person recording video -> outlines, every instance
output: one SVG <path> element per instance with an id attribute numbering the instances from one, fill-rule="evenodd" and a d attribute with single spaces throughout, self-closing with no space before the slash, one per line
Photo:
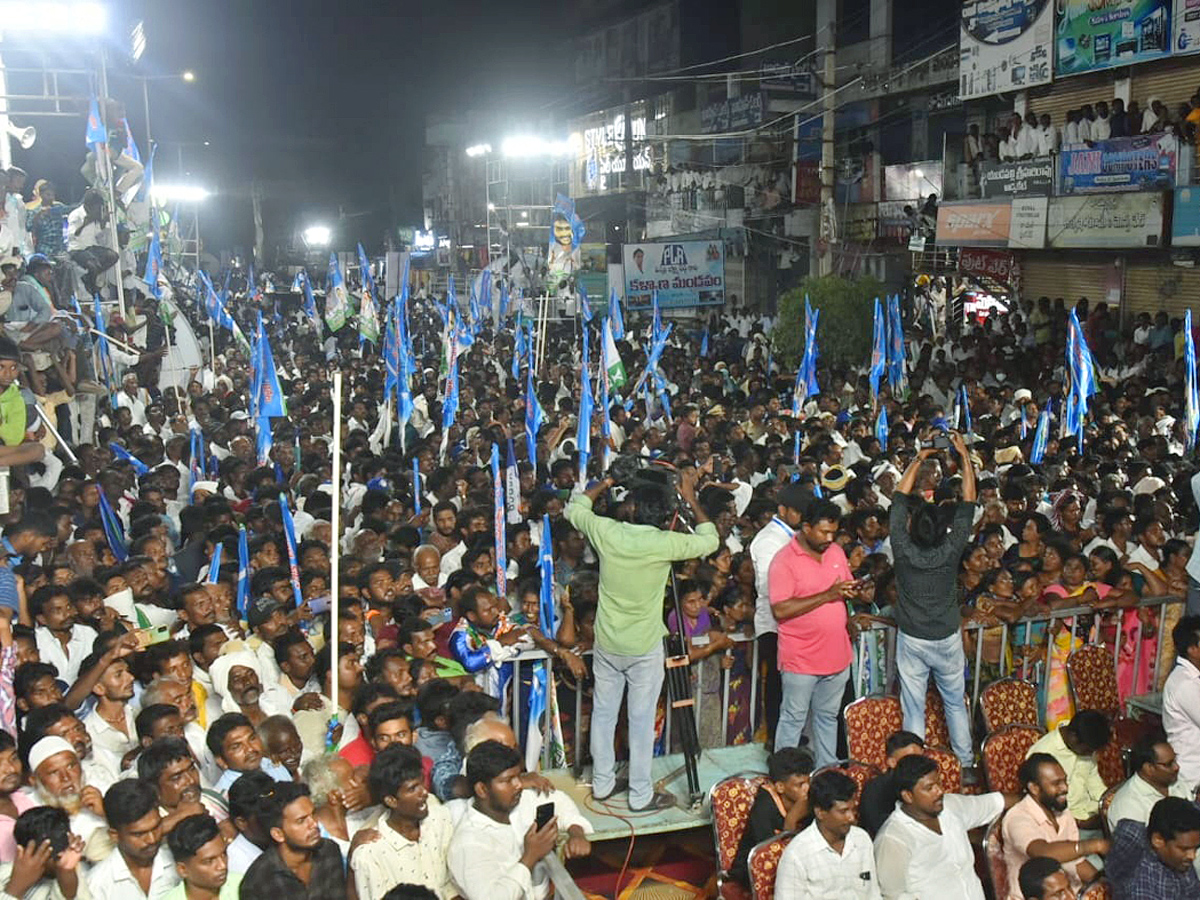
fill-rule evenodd
<path id="1" fill-rule="evenodd" d="M 719 546 L 718 532 L 701 507 L 695 491 L 701 470 L 692 468 L 682 470 L 677 493 L 690 509 L 697 525 L 693 534 L 674 533 L 670 529 L 675 513 L 673 493 L 664 485 L 638 483 L 630 487 L 625 501 L 632 506 L 632 522 L 624 522 L 594 514 L 592 504 L 616 483 L 609 476 L 583 493 L 574 493 L 564 513 L 569 522 L 585 535 L 599 558 L 599 602 L 595 625 L 594 676 L 594 703 L 591 725 L 591 751 L 593 759 L 593 797 L 604 801 L 625 788 L 615 778 L 614 736 L 623 693 L 628 687 L 629 805 L 632 811 L 670 808 L 676 802 L 672 794 L 654 791 L 651 774 L 655 713 L 664 677 L 665 654 L 662 640 L 666 633 L 662 617 L 663 597 L 673 562 L 712 554 Z"/>

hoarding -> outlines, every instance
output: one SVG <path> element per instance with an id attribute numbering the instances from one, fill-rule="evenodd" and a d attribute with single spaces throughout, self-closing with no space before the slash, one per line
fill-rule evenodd
<path id="1" fill-rule="evenodd" d="M 1171 246 L 1200 246 L 1200 188 L 1192 187 L 1182 187 L 1175 190 L 1172 215 Z"/>
<path id="2" fill-rule="evenodd" d="M 1140 193 L 1054 197 L 1050 200 L 1047 225 L 1047 247 L 1059 249 L 1119 249 L 1162 247 L 1164 221 L 1163 194 Z"/>
<path id="3" fill-rule="evenodd" d="M 643 309 L 651 306 L 652 294 L 656 293 L 661 308 L 724 304 L 725 300 L 724 244 L 722 240 L 626 244 L 622 249 L 625 279 L 625 296 L 629 309 Z"/>
<path id="4" fill-rule="evenodd" d="M 1200 52 L 1200 0 L 1174 0 L 1172 17 L 1173 21 L 1173 54 L 1178 55 L 1190 54 Z"/>
<path id="5" fill-rule="evenodd" d="M 1160 191 L 1173 189 L 1177 180 L 1184 180 L 1190 169 L 1188 154 L 1181 154 L 1179 141 L 1172 134 L 1160 133 L 1097 141 L 1090 146 L 1060 151 L 1059 158 L 1059 194 L 1108 193 L 1123 191 Z"/>
<path id="6" fill-rule="evenodd" d="M 1048 156 L 1019 161 L 1011 161 L 983 163 L 980 174 L 980 186 L 984 197 L 1004 197 L 1022 194 L 1035 194 L 1047 196 L 1052 192 L 1054 180 L 1054 167 L 1052 158 Z"/>
<path id="7" fill-rule="evenodd" d="M 1013 199 L 1011 207 L 1010 226 L 1008 246 L 1015 249 L 1041 249 L 1045 247 L 1046 239 L 1046 228 L 1049 198 L 1033 196 L 1034 197 L 1017 197 Z"/>
<path id="8" fill-rule="evenodd" d="M 963 4 L 960 26 L 959 67 L 959 96 L 965 100 L 1012 90 L 1018 90 L 1049 82 L 1052 76 L 1051 57 L 1054 27 L 1053 4 L 1046 0 L 967 0 Z"/>
<path id="9" fill-rule="evenodd" d="M 1011 208 L 1009 202 L 999 203 L 977 203 L 941 204 L 938 209 L 936 239 L 938 244 L 962 246 L 989 246 L 1002 247 L 1007 246 L 1009 238 Z"/>
<path id="10" fill-rule="evenodd" d="M 1138 63 L 1163 57 L 1170 53 L 1171 31 L 1171 0 L 1107 0 L 1103 4 L 1091 0 L 1057 0 L 1058 9 L 1055 32 L 1055 76 L 1059 77 Z"/>
<path id="11" fill-rule="evenodd" d="M 965 248 L 958 256 L 959 269 L 963 274 L 975 276 L 986 276 L 1005 285 L 1009 284 L 1014 271 L 1014 257 L 1010 252 L 978 248 Z"/>

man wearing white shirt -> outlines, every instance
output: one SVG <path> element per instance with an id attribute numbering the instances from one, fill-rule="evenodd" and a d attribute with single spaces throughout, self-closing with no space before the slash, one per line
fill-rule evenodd
<path id="1" fill-rule="evenodd" d="M 1197 538 L 1194 545 L 1186 567 L 1188 582 L 1188 588 L 1186 598 L 1187 613 L 1194 615 L 1200 614 L 1200 538 Z M 1200 503 L 1200 471 L 1191 477 L 1190 485 L 1192 494 L 1197 503 Z"/>
<path id="2" fill-rule="evenodd" d="M 134 676 L 130 671 L 127 658 L 116 658 L 108 665 L 93 688 L 92 693 L 96 699 L 95 706 L 82 718 L 83 725 L 92 739 L 93 746 L 110 754 L 119 761 L 138 744 L 134 714 L 129 702 L 134 696 Z M 93 652 L 81 667 L 85 671 L 101 661 L 103 655 Z"/>
<path id="3" fill-rule="evenodd" d="M 450 843 L 447 861 L 451 875 L 465 900 L 544 900 L 550 895 L 550 878 L 542 859 L 554 851 L 561 824 L 567 825 L 566 858 L 589 855 L 592 847 L 586 837 L 586 820 L 559 823 L 564 811 L 556 805 L 554 817 L 540 828 L 535 824 L 537 804 L 522 803 L 522 760 L 519 752 L 496 741 L 485 741 L 471 750 L 466 761 L 466 777 L 473 795 L 472 803 L 458 824 Z"/>
<path id="4" fill-rule="evenodd" d="M 1021 118 L 1014 113 L 1014 134 L 1017 139 L 1017 158 L 1029 158 L 1036 155 L 1038 143 L 1036 118 L 1031 111 L 1018 129 L 1015 124 Z"/>
<path id="5" fill-rule="evenodd" d="M 1037 143 L 1036 156 L 1046 156 L 1057 152 L 1059 148 L 1059 136 L 1058 129 L 1052 124 L 1050 115 L 1043 113 L 1040 118 L 1039 127 L 1036 132 L 1037 136 Z"/>
<path id="6" fill-rule="evenodd" d="M 1192 799 L 1188 788 L 1179 780 L 1179 767 L 1174 748 L 1159 735 L 1151 734 L 1140 739 L 1131 750 L 1129 763 L 1133 774 L 1116 790 L 1106 816 L 1109 830 L 1113 831 L 1122 819 L 1132 819 L 1144 825 L 1149 821 L 1150 813 L 1155 804 L 1166 796 Z"/>
<path id="7" fill-rule="evenodd" d="M 116 407 L 126 407 L 130 409 L 132 424 L 140 428 L 146 425 L 146 401 L 148 397 L 142 389 L 140 389 L 137 375 L 133 372 L 127 372 L 122 380 L 122 390 L 115 395 L 115 401 Z"/>
<path id="8" fill-rule="evenodd" d="M 109 789 L 104 798 L 104 812 L 118 848 L 90 872 L 88 880 L 93 900 L 128 900 L 160 898 L 178 884 L 180 880 L 167 850 L 162 847 L 163 839 L 160 814 L 156 794 L 136 779 L 119 782 Z"/>
<path id="9" fill-rule="evenodd" d="M 857 788 L 854 781 L 842 772 L 831 770 L 819 774 L 811 780 L 808 800 L 815 820 L 791 841 L 781 854 L 776 875 L 774 900 L 881 900 L 882 896 L 876 873 L 874 854 L 870 838 L 864 830 L 855 826 L 856 815 L 853 803 Z"/>
<path id="10" fill-rule="evenodd" d="M 97 634 L 92 628 L 75 622 L 75 608 L 64 586 L 46 585 L 36 590 L 29 599 L 29 610 L 36 623 L 35 636 L 41 660 L 52 664 L 57 668 L 59 676 L 67 685 L 73 684 L 77 678 L 84 658 L 91 653 Z"/>
<path id="11" fill-rule="evenodd" d="M 768 739 L 772 740 L 778 719 L 782 693 L 781 678 L 777 660 L 778 627 L 772 611 L 769 597 L 768 576 L 770 565 L 777 552 L 793 540 L 795 528 L 800 525 L 802 508 L 811 498 L 811 494 L 794 483 L 779 489 L 777 496 L 777 513 L 767 525 L 760 530 L 751 542 L 749 549 L 755 576 L 756 602 L 754 618 L 754 629 L 760 659 L 766 667 L 767 675 L 764 685 Z"/>
<path id="12" fill-rule="evenodd" d="M 1096 117 L 1091 124 L 1091 139 L 1095 141 L 1108 140 L 1111 133 L 1111 124 L 1109 118 L 1109 112 L 1107 102 L 1101 101 L 1096 104 Z"/>
<path id="13" fill-rule="evenodd" d="M 984 900 L 983 888 L 974 870 L 974 853 L 967 835 L 970 829 L 987 825 L 1002 813 L 1008 804 L 1004 795 L 998 792 L 977 796 L 951 794 L 944 791 L 937 762 L 923 754 L 905 756 L 896 766 L 894 780 L 898 803 L 875 838 L 875 853 L 881 892 L 884 898 L 952 896 L 964 900 Z"/>
<path id="14" fill-rule="evenodd" d="M 1168 740 L 1175 752 L 1179 767 L 1179 780 L 1190 790 L 1200 784 L 1200 616 L 1189 615 L 1183 617 L 1175 626 L 1173 633 L 1177 657 L 1175 664 L 1164 685 L 1162 699 L 1162 721 Z"/>

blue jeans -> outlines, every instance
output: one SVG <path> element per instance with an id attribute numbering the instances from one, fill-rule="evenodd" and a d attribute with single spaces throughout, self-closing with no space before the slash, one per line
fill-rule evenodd
<path id="1" fill-rule="evenodd" d="M 645 807 L 651 802 L 654 792 L 651 768 L 653 753 L 655 716 L 664 678 L 664 651 L 661 645 L 656 650 L 641 656 L 626 656 L 608 653 L 596 646 L 593 658 L 594 685 L 590 743 L 593 762 L 593 795 L 603 797 L 613 792 L 615 785 L 615 763 L 614 740 L 622 697 L 628 686 L 629 804 L 631 808 Z"/>
<path id="2" fill-rule="evenodd" d="M 782 699 L 774 746 L 775 750 L 797 746 L 810 712 L 812 717 L 812 733 L 815 764 L 818 768 L 837 762 L 837 738 L 838 716 L 850 671 L 849 667 L 838 673 L 821 676 L 782 672 Z"/>
<path id="3" fill-rule="evenodd" d="M 974 763 L 969 717 L 964 702 L 965 678 L 965 660 L 961 635 L 957 632 L 938 640 L 919 639 L 899 631 L 897 639 L 897 669 L 900 682 L 904 729 L 925 738 L 925 708 L 928 680 L 931 671 L 943 702 L 952 749 L 964 767 L 972 767 Z"/>

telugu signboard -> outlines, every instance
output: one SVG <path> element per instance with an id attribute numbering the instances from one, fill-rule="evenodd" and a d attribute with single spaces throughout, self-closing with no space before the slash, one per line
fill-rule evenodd
<path id="1" fill-rule="evenodd" d="M 1063 76 L 1133 64 L 1166 56 L 1170 51 L 1171 30 L 1170 25 L 1172 0 L 1108 0 L 1099 4 L 1092 0 L 1057 0 L 1058 11 L 1055 32 L 1055 76 Z"/>
<path id="2" fill-rule="evenodd" d="M 628 309 L 644 309 L 651 305 L 652 296 L 656 291 L 660 308 L 723 304 L 725 300 L 724 244 L 721 239 L 696 241 L 628 244 L 623 245 L 623 259 Z"/>
<path id="3" fill-rule="evenodd" d="M 1120 249 L 1158 247 L 1162 245 L 1164 221 L 1163 194 L 1142 193 L 1054 197 L 1050 201 L 1047 223 L 1047 247 L 1059 249 Z"/>
<path id="4" fill-rule="evenodd" d="M 1007 246 L 1009 237 L 1011 209 L 1009 202 L 999 203 L 979 203 L 941 204 L 938 209 L 936 239 L 938 244 L 962 246 L 987 246 L 1002 247 Z"/>
<path id="5" fill-rule="evenodd" d="M 979 248 L 965 248 L 960 252 L 958 262 L 960 271 L 964 274 L 979 277 L 988 277 L 1003 284 L 1008 285 L 1014 269 L 1014 257 L 1010 252 Z"/>
<path id="6" fill-rule="evenodd" d="M 763 122 L 765 106 L 764 94 L 760 91 L 706 105 L 701 111 L 701 128 L 704 133 L 716 133 L 748 129 L 759 125 Z"/>
<path id="7" fill-rule="evenodd" d="M 1172 134 L 1164 133 L 1120 138 L 1094 142 L 1091 146 L 1064 150 L 1059 154 L 1060 194 L 1100 193 L 1171 190 L 1175 185 L 1177 177 L 1190 171 L 1185 154 L 1179 154 L 1179 142 Z M 1178 172 L 1179 167 L 1184 167 L 1186 171 Z"/>
<path id="8" fill-rule="evenodd" d="M 1046 228 L 1049 198 L 1040 196 L 1014 197 L 1011 206 L 1010 225 L 1008 247 L 1016 249 L 1041 249 L 1045 247 L 1046 237 Z"/>
<path id="9" fill-rule="evenodd" d="M 1007 161 L 995 163 L 984 163 L 980 173 L 980 185 L 984 197 L 1006 197 L 1025 194 L 1050 195 L 1054 181 L 1054 165 L 1050 156 L 1021 161 Z"/>
<path id="10" fill-rule="evenodd" d="M 959 96 L 965 100 L 1047 83 L 1052 79 L 1051 54 L 1053 40 L 1054 6 L 1049 0 L 964 0 L 960 25 L 959 66 Z"/>

